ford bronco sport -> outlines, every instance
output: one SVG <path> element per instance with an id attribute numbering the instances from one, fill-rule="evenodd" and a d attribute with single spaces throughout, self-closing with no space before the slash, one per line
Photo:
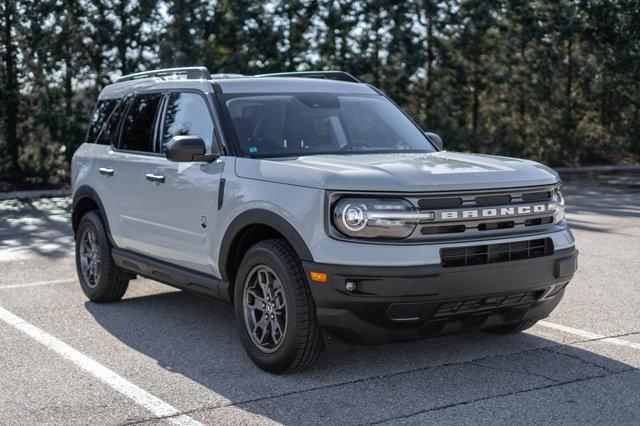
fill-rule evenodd
<path id="1" fill-rule="evenodd" d="M 343 72 L 290 73 L 254 76 L 212 75 L 203 67 L 193 67 L 132 74 L 104 88 L 99 96 L 86 141 L 73 156 L 73 224 L 79 280 L 89 300 L 100 303 L 117 301 L 123 296 L 131 279 L 141 276 L 233 303 L 240 339 L 249 357 L 262 369 L 275 373 L 298 371 L 314 363 L 323 347 L 339 350 L 353 344 L 371 345 L 476 329 L 500 333 L 520 332 L 551 313 L 559 302 L 578 265 L 574 239 L 567 226 L 560 178 L 553 170 L 531 161 L 494 156 L 444 152 L 439 136 L 424 132 L 379 90 Z"/>

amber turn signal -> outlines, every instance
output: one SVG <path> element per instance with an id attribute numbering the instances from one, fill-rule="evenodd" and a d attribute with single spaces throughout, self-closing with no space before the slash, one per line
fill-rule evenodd
<path id="1" fill-rule="evenodd" d="M 311 270 L 310 275 L 312 281 L 326 283 L 327 281 L 327 274 L 318 272 L 314 272 L 312 271 Z"/>

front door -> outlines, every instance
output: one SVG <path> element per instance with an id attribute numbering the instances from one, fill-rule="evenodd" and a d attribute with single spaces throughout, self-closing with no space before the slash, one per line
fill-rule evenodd
<path id="1" fill-rule="evenodd" d="M 144 241 L 146 254 L 169 263 L 210 274 L 215 270 L 213 265 L 211 237 L 216 226 L 218 210 L 218 195 L 221 177 L 224 169 L 224 157 L 212 163 L 202 162 L 170 162 L 164 156 L 165 146 L 175 135 L 193 135 L 201 137 L 207 146 L 207 152 L 211 152 L 215 139 L 212 112 L 203 94 L 192 92 L 176 92 L 167 95 L 156 149 L 159 154 L 146 164 L 143 177 L 142 194 L 144 214 Z"/>

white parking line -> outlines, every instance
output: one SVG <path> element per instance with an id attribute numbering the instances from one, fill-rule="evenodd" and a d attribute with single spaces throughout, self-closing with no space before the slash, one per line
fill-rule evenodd
<path id="1" fill-rule="evenodd" d="M 28 287 L 49 285 L 58 284 L 76 281 L 78 278 L 71 278 L 67 279 L 61 279 L 46 281 L 33 282 L 31 283 L 13 284 L 4 286 L 0 286 L 0 290 L 7 289 L 23 288 Z"/>
<path id="2" fill-rule="evenodd" d="M 166 419 L 176 424 L 183 425 L 202 425 L 188 415 L 181 415 L 177 409 L 120 376 L 114 372 L 68 345 L 15 315 L 0 306 L 0 319 L 9 325 L 22 332 L 38 342 L 58 353 L 111 387 L 145 408 L 158 417 L 174 416 Z"/>
<path id="3" fill-rule="evenodd" d="M 604 342 L 621 346 L 629 347 L 635 349 L 640 349 L 640 343 L 632 342 L 617 338 L 608 337 L 594 333 L 569 327 L 562 325 L 549 322 L 545 321 L 539 321 L 537 324 L 545 327 L 563 331 L 563 332 L 579 336 L 587 339 L 594 340 L 599 340 Z"/>

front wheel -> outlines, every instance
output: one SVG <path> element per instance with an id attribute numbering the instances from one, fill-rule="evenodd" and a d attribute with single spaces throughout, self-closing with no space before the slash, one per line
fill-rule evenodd
<path id="1" fill-rule="evenodd" d="M 317 360 L 322 348 L 322 343 L 319 326 L 316 320 L 314 303 L 306 282 L 302 268 L 295 252 L 285 240 L 265 240 L 257 243 L 248 250 L 241 263 L 236 279 L 234 294 L 235 314 L 240 336 L 244 349 L 255 364 L 266 371 L 277 374 L 303 370 L 311 365 Z"/>

